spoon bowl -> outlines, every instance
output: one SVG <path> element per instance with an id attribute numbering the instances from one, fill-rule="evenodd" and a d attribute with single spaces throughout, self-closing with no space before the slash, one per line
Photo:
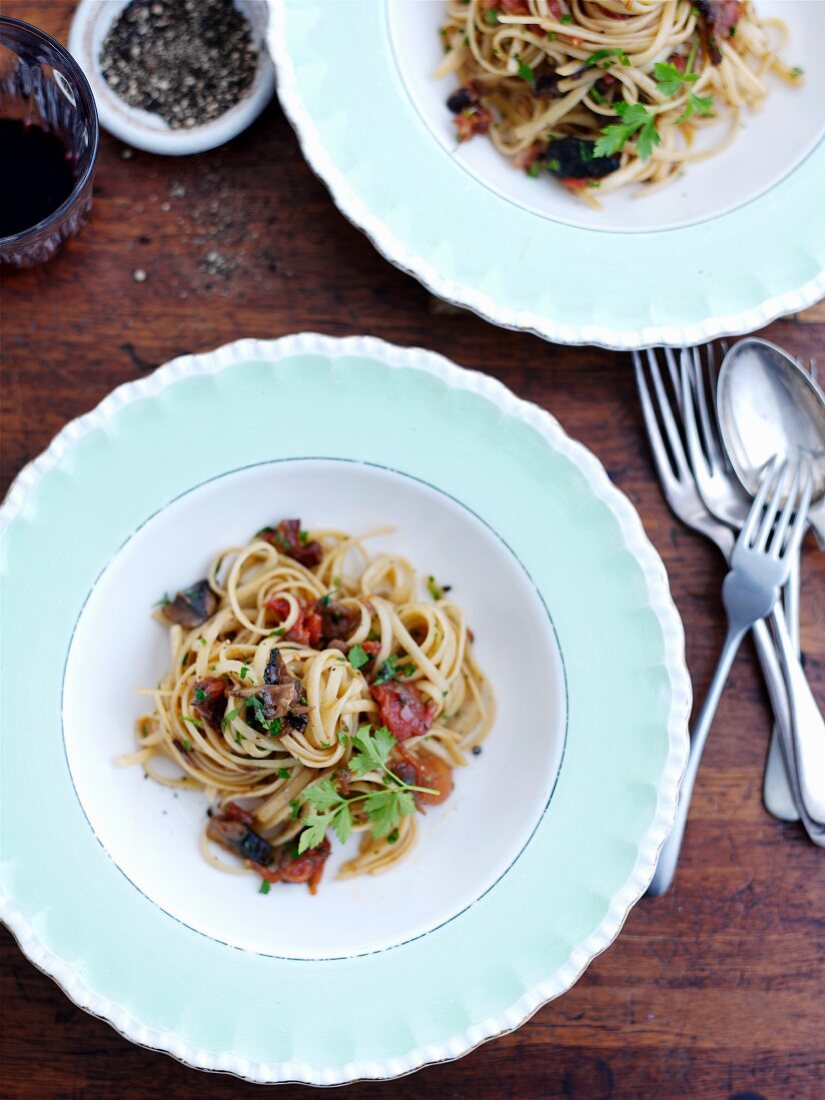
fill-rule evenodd
<path id="1" fill-rule="evenodd" d="M 825 396 L 795 361 L 776 345 L 762 339 L 748 338 L 736 343 L 726 354 L 720 371 L 717 390 L 717 411 L 722 438 L 735 472 L 745 488 L 753 496 L 758 490 L 766 466 L 775 457 L 793 464 L 807 462 L 813 477 L 812 503 L 825 499 Z"/>

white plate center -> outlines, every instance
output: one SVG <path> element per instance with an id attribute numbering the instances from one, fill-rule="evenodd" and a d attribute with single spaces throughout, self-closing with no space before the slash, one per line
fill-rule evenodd
<path id="1" fill-rule="evenodd" d="M 293 958 L 340 957 L 384 949 L 428 932 L 465 910 L 505 874 L 529 840 L 548 803 L 561 762 L 566 718 L 565 685 L 560 654 L 548 612 L 530 579 L 505 543 L 472 513 L 444 494 L 414 479 L 376 467 L 331 460 L 296 460 L 264 464 L 232 472 L 191 490 L 148 520 L 118 552 L 94 587 L 80 615 L 67 660 L 63 698 L 64 737 L 72 778 L 89 822 L 109 855 L 137 888 L 169 914 L 203 934 L 246 950 Z M 244 542 L 264 524 L 297 515 L 309 526 L 331 526 L 359 534 L 392 523 L 396 532 L 370 541 L 375 550 L 394 550 L 409 558 L 421 575 L 435 574 L 463 607 L 476 638 L 476 657 L 493 684 L 499 707 L 497 720 L 480 756 L 458 772 L 451 799 L 420 818 L 419 843 L 408 859 L 381 876 L 336 881 L 335 870 L 354 850 L 335 844 L 319 893 L 312 898 L 305 886 L 274 886 L 268 895 L 259 895 L 257 877 L 217 872 L 202 859 L 198 844 L 208 803 L 200 792 L 174 792 L 145 778 L 140 767 L 118 768 L 116 758 L 135 749 L 134 721 L 149 708 L 135 688 L 155 685 L 169 661 L 167 630 L 151 617 L 152 604 L 166 591 L 172 592 L 204 576 L 217 550 Z"/>

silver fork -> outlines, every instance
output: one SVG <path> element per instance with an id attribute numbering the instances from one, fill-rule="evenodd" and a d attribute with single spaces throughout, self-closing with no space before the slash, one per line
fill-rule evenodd
<path id="1" fill-rule="evenodd" d="M 736 476 L 723 445 L 717 417 L 715 396 L 717 380 L 715 345 L 684 349 L 681 356 L 682 386 L 691 385 L 700 424 L 691 423 L 695 403 L 689 402 L 685 418 L 686 434 L 690 462 L 700 495 L 711 514 L 736 530 L 740 529 L 747 515 L 751 500 Z M 786 760 L 780 746 L 778 730 L 774 724 L 768 751 L 763 788 L 763 799 L 769 812 L 781 820 L 790 821 L 799 820 L 799 814 L 791 789 L 789 774 L 794 762 Z M 797 560 L 792 566 L 785 594 L 785 604 L 789 633 L 798 646 L 799 628 L 799 564 Z M 684 376 L 687 369 L 689 382 Z"/>
<path id="2" fill-rule="evenodd" d="M 744 521 L 750 505 L 750 498 L 735 475 L 722 443 L 716 412 L 716 350 L 713 344 L 684 350 L 681 357 L 682 387 L 692 387 L 694 400 L 682 404 L 689 458 L 699 492 L 711 514 L 738 530 Z M 766 764 L 763 795 L 766 807 L 774 816 L 787 821 L 799 820 L 800 816 L 791 788 L 790 771 L 795 762 L 786 758 L 779 741 L 780 733 L 774 725 Z M 799 661 L 799 626 L 800 566 L 798 557 L 792 564 L 784 595 L 784 608 L 795 661 Z M 815 722 L 816 707 L 813 700 L 805 699 L 804 711 Z M 807 682 L 793 669 L 793 678 L 804 693 L 808 691 Z M 811 373 L 815 378 L 816 364 L 811 360 Z M 689 381 L 684 378 L 686 365 Z"/>
<path id="3" fill-rule="evenodd" d="M 798 467 L 794 470 L 787 496 L 785 490 L 787 467 L 774 461 L 763 478 L 747 518 L 736 540 L 731 557 L 731 569 L 723 582 L 722 597 L 728 621 L 727 632 L 712 681 L 692 734 L 689 759 L 681 785 L 674 826 L 660 853 L 648 894 L 659 897 L 671 884 L 678 860 L 695 780 L 706 739 L 733 662 L 744 636 L 754 624 L 770 614 L 788 577 L 792 557 L 798 550 L 806 526 L 813 479 L 808 471 L 802 479 Z"/>
<path id="4" fill-rule="evenodd" d="M 668 397 L 655 351 L 648 348 L 646 355 L 650 385 L 638 352 L 633 353 L 637 385 L 644 419 L 654 461 L 666 499 L 673 513 L 689 527 L 706 536 L 718 547 L 727 563 L 733 550 L 734 536 L 731 527 L 712 516 L 704 505 L 691 470 L 676 419 L 681 414 L 674 410 Z M 792 760 L 793 748 L 790 727 L 790 712 L 782 669 L 767 625 L 760 621 L 753 626 L 754 638 L 771 704 L 782 736 L 782 745 Z M 803 824 L 814 843 L 825 846 L 825 829 L 802 813 Z M 680 379 L 675 357 L 670 349 L 664 349 L 665 362 L 671 379 Z M 801 801 L 794 772 L 793 793 L 797 803 Z M 662 427 L 657 418 L 657 408 L 661 417 Z"/>

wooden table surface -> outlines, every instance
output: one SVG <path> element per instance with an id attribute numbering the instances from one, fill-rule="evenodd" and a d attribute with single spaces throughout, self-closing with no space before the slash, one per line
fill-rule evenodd
<path id="1" fill-rule="evenodd" d="M 393 268 L 340 214 L 302 159 L 292 131 L 275 102 L 249 131 L 221 150 L 193 158 L 167 159 L 128 150 L 106 134 L 102 138 L 92 221 L 61 257 L 44 267 L 3 277 L 2 489 L 66 422 L 90 409 L 118 384 L 139 378 L 175 355 L 209 349 L 240 337 L 274 337 L 304 329 L 335 335 L 367 333 L 404 345 L 421 345 L 495 377 L 555 415 L 567 431 L 593 450 L 640 512 L 649 536 L 665 561 L 687 636 L 687 658 L 698 698 L 706 689 L 724 630 L 718 595 L 723 566 L 712 547 L 676 523 L 661 498 L 644 439 L 628 356 L 597 349 L 555 347 L 531 336 L 502 331 L 470 314 L 445 314 L 416 281 Z M 658 901 L 644 900 L 633 910 L 618 940 L 564 997 L 546 1006 L 514 1034 L 486 1044 L 460 1061 L 424 1069 L 403 1081 L 347 1086 L 342 1095 L 369 1098 L 450 1097 L 591 1100 L 643 1097 L 817 1099 L 825 1088 L 825 878 L 822 856 L 794 824 L 779 824 L 762 808 L 761 781 L 770 721 L 765 694 L 749 643 L 737 662 L 707 747 L 675 889 Z M 129 1043 L 107 1024 L 84 1013 L 25 959 L 6 930 L 2 934 L 3 1082 L 8 1097 L 143 1096 L 252 1097 L 257 1087 L 222 1075 L 207 1075 Z M 808 672 L 821 704 L 825 699 L 825 558 L 809 539 L 804 556 L 803 640 Z M 765 334 L 797 356 L 823 355 L 825 309 L 771 324 Z M 8 0 L 4 12 L 36 23 L 65 42 L 73 4 L 63 0 Z M 301 1086 L 282 1086 L 283 1097 L 303 1094 Z"/>

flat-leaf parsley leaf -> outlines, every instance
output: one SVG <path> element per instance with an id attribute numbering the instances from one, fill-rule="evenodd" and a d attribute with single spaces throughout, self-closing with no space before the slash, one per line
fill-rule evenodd
<path id="1" fill-rule="evenodd" d="M 517 58 L 518 74 L 522 79 L 529 83 L 533 83 L 535 80 L 533 69 L 519 58 Z"/>
<path id="2" fill-rule="evenodd" d="M 699 74 L 692 72 L 681 73 L 672 63 L 655 63 L 654 68 L 654 75 L 656 79 L 658 92 L 669 98 L 676 96 L 685 85 L 692 85 L 699 79 Z"/>
<path id="3" fill-rule="evenodd" d="M 584 68 L 599 66 L 605 69 L 609 69 L 615 59 L 622 64 L 629 67 L 631 63 L 630 59 L 626 53 L 620 49 L 600 49 L 591 54 L 585 62 Z"/>
<path id="4" fill-rule="evenodd" d="M 360 644 L 356 644 L 349 649 L 348 656 L 349 662 L 353 668 L 357 670 L 363 667 L 371 659 Z"/>
<path id="5" fill-rule="evenodd" d="M 714 107 L 714 101 L 712 97 L 701 97 L 691 93 L 688 98 L 684 111 L 677 120 L 677 124 L 687 120 L 692 117 L 695 113 L 703 117 L 710 115 Z"/>
<path id="6" fill-rule="evenodd" d="M 609 125 L 603 128 L 602 135 L 596 143 L 594 150 L 594 156 L 611 156 L 620 151 L 628 140 L 636 135 L 638 156 L 643 160 L 649 159 L 654 144 L 660 144 L 661 139 L 656 128 L 656 118 L 641 104 L 631 104 L 621 101 L 614 104 L 614 109 L 621 118 L 621 122 Z"/>

